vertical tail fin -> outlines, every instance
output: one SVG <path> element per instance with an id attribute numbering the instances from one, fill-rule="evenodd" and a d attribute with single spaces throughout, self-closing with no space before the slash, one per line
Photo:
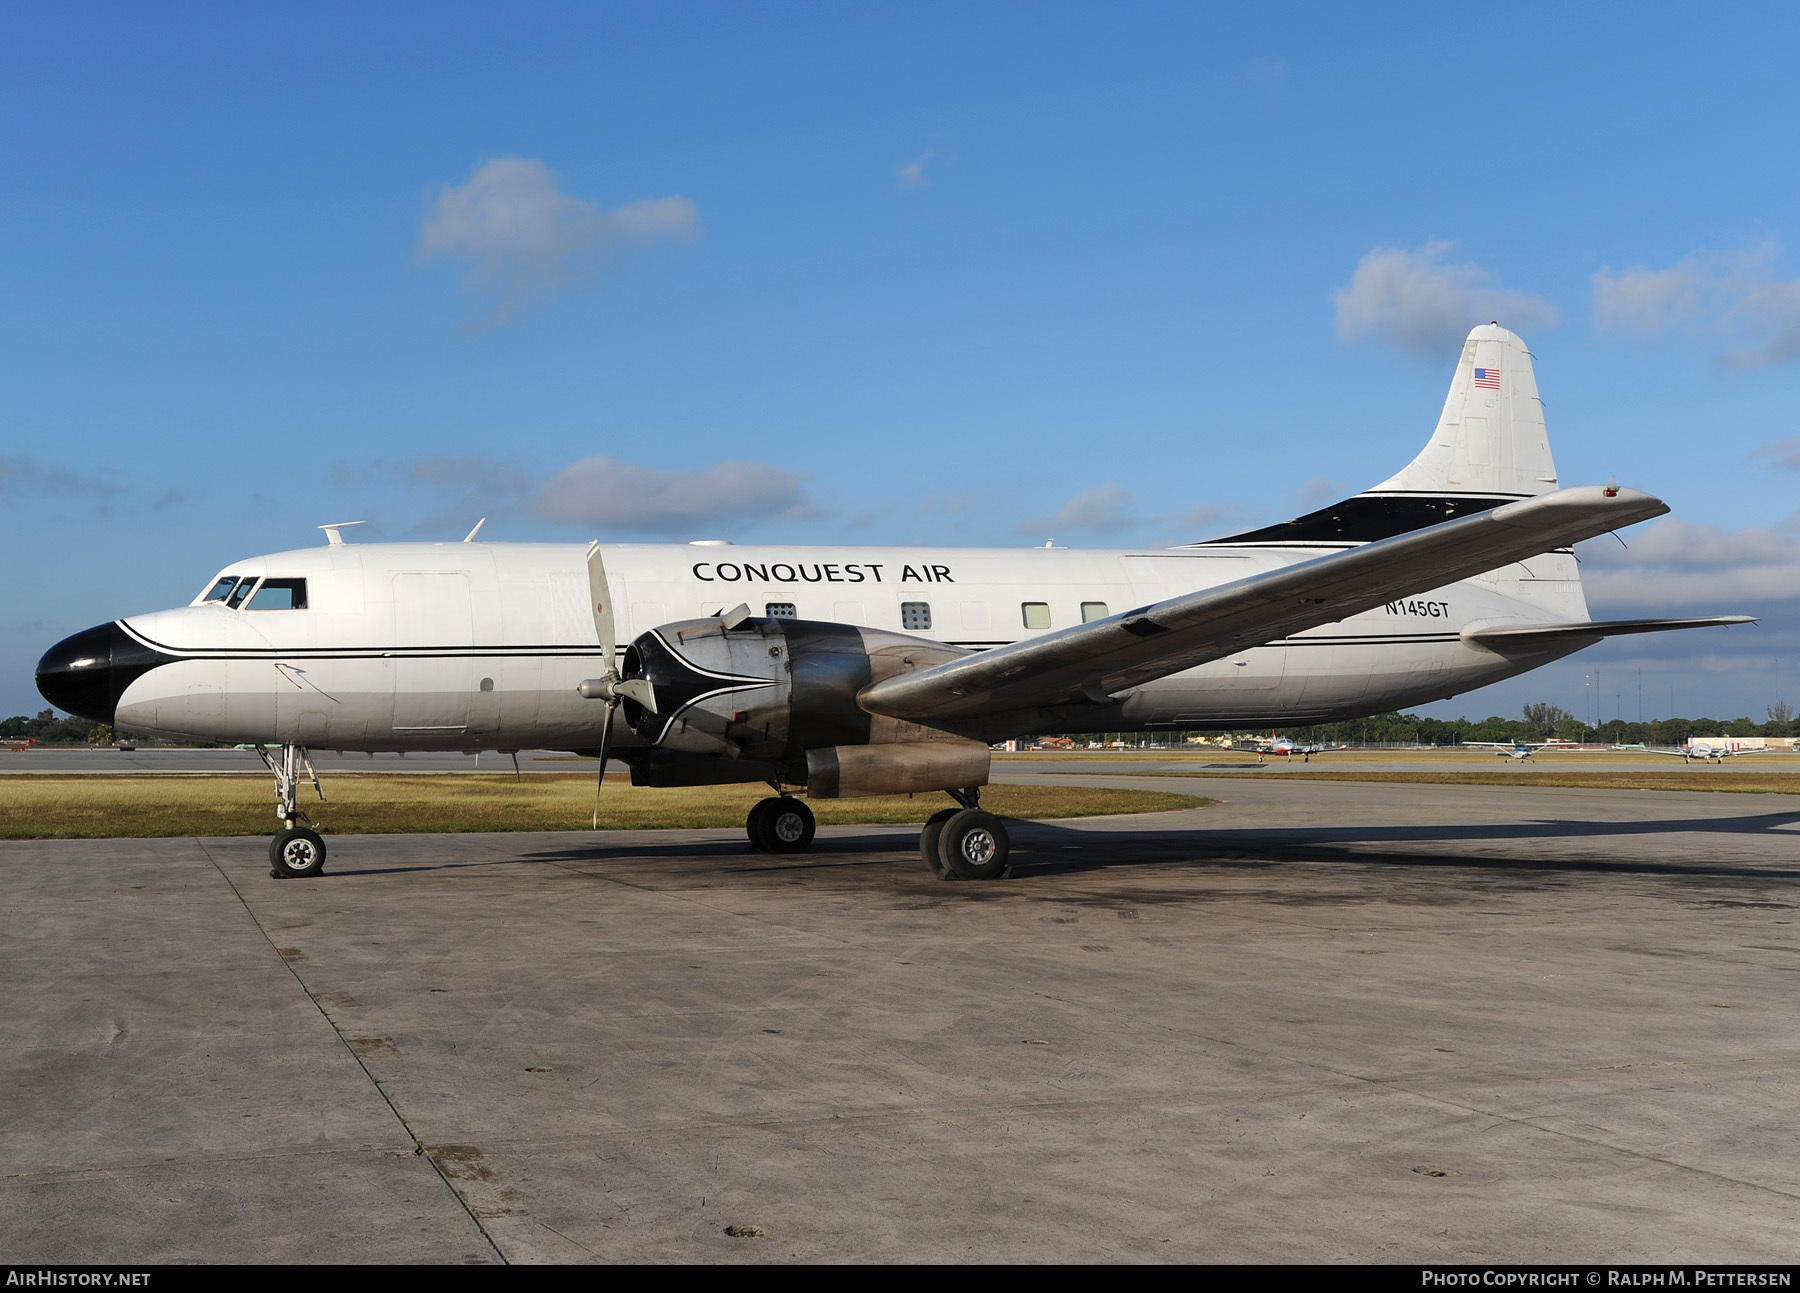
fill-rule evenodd
<path id="1" fill-rule="evenodd" d="M 1477 327 L 1469 332 L 1436 429 L 1425 447 L 1406 468 L 1372 488 L 1332 506 L 1286 522 L 1192 546 L 1275 543 L 1304 546 L 1339 546 L 1376 540 L 1559 488 L 1529 351 L 1521 338 L 1494 323 Z"/>
<path id="2" fill-rule="evenodd" d="M 1474 328 L 1468 335 L 1437 426 L 1429 443 L 1407 467 L 1365 493 L 1477 494 L 1506 497 L 1534 496 L 1559 487 L 1529 351 L 1521 338 L 1494 323 Z"/>

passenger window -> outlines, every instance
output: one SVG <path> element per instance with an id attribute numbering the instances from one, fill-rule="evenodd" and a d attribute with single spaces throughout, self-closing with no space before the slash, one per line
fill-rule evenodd
<path id="1" fill-rule="evenodd" d="M 793 603 L 779 602 L 766 603 L 766 617 L 771 618 L 797 619 L 797 605 Z"/>
<path id="2" fill-rule="evenodd" d="M 245 608 L 253 611 L 306 609 L 307 603 L 305 579 L 290 579 L 272 578 L 265 579 Z"/>
<path id="3" fill-rule="evenodd" d="M 1089 601 L 1081 603 L 1082 622 L 1090 622 L 1106 618 L 1109 614 L 1106 602 Z"/>
<path id="4" fill-rule="evenodd" d="M 222 600 L 232 591 L 238 581 L 238 576 L 225 576 L 218 580 L 212 588 L 204 596 L 204 602 L 210 602 Z"/>
<path id="5" fill-rule="evenodd" d="M 246 577 L 239 581 L 226 600 L 226 606 L 236 610 L 251 593 L 256 583 L 256 577 Z"/>
<path id="6" fill-rule="evenodd" d="M 1039 602 L 1027 602 L 1022 604 L 1023 625 L 1028 629 L 1047 629 L 1051 627 L 1050 609 L 1047 604 Z"/>
<path id="7" fill-rule="evenodd" d="M 932 616 L 930 604 L 925 602 L 903 602 L 901 606 L 902 629 L 913 630 L 928 630 L 932 628 Z"/>

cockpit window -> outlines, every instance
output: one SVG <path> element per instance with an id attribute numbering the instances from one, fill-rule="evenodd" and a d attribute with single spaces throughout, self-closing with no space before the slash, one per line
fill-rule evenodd
<path id="1" fill-rule="evenodd" d="M 238 577 L 234 575 L 228 575 L 220 578 L 217 583 L 204 595 L 203 602 L 212 602 L 222 600 L 229 594 L 238 582 Z"/>
<path id="2" fill-rule="evenodd" d="M 225 599 L 227 606 L 236 610 L 255 587 L 256 577 L 247 577 L 240 580 L 237 585 Z"/>
<path id="3" fill-rule="evenodd" d="M 269 578 L 264 580 L 251 599 L 245 609 L 252 611 L 305 609 L 307 605 L 306 580 L 302 578 Z"/>

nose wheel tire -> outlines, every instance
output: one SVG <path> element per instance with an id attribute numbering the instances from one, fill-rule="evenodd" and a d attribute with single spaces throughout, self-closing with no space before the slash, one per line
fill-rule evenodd
<path id="1" fill-rule="evenodd" d="M 1006 871 L 1010 846 L 1007 831 L 999 818 L 980 809 L 966 809 L 955 813 L 942 825 L 937 843 L 943 868 L 963 880 L 984 880 L 998 878 Z"/>
<path id="2" fill-rule="evenodd" d="M 313 830 L 302 827 L 292 827 L 281 832 L 272 839 L 270 847 L 271 873 L 272 878 L 304 878 L 322 875 L 326 854 L 326 846 L 321 836 Z"/>
<path id="3" fill-rule="evenodd" d="M 747 828 L 753 833 L 757 846 L 768 853 L 797 853 L 805 851 L 813 841 L 816 831 L 816 819 L 805 803 L 795 798 L 783 796 L 762 801 L 753 809 Z"/>
<path id="4" fill-rule="evenodd" d="M 946 878 L 946 866 L 939 849 L 940 835 L 945 824 L 962 809 L 956 808 L 946 808 L 932 815 L 923 826 L 920 839 L 921 855 L 934 874 L 941 879 Z M 952 875 L 947 878 L 956 878 Z"/>

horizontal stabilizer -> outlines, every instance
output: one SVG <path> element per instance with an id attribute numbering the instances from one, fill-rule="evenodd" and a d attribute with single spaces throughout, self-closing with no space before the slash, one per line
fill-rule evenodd
<path id="1" fill-rule="evenodd" d="M 1635 490 L 1583 486 L 1544 494 L 1038 637 L 876 682 L 858 696 L 870 712 L 927 723 L 1011 712 L 1033 707 L 1096 704 L 1133 686 L 1304 630 L 1344 619 L 1399 597 L 1410 596 L 1668 512 L 1662 501 Z"/>
<path id="2" fill-rule="evenodd" d="M 1540 650 L 1565 648 L 1573 641 L 1597 641 L 1605 637 L 1703 627 L 1728 626 L 1756 622 L 1756 616 L 1733 615 L 1712 617 L 1663 619 L 1640 619 L 1529 625 L 1512 625 L 1465 629 L 1461 635 L 1463 641 L 1501 652 L 1529 653 Z"/>

